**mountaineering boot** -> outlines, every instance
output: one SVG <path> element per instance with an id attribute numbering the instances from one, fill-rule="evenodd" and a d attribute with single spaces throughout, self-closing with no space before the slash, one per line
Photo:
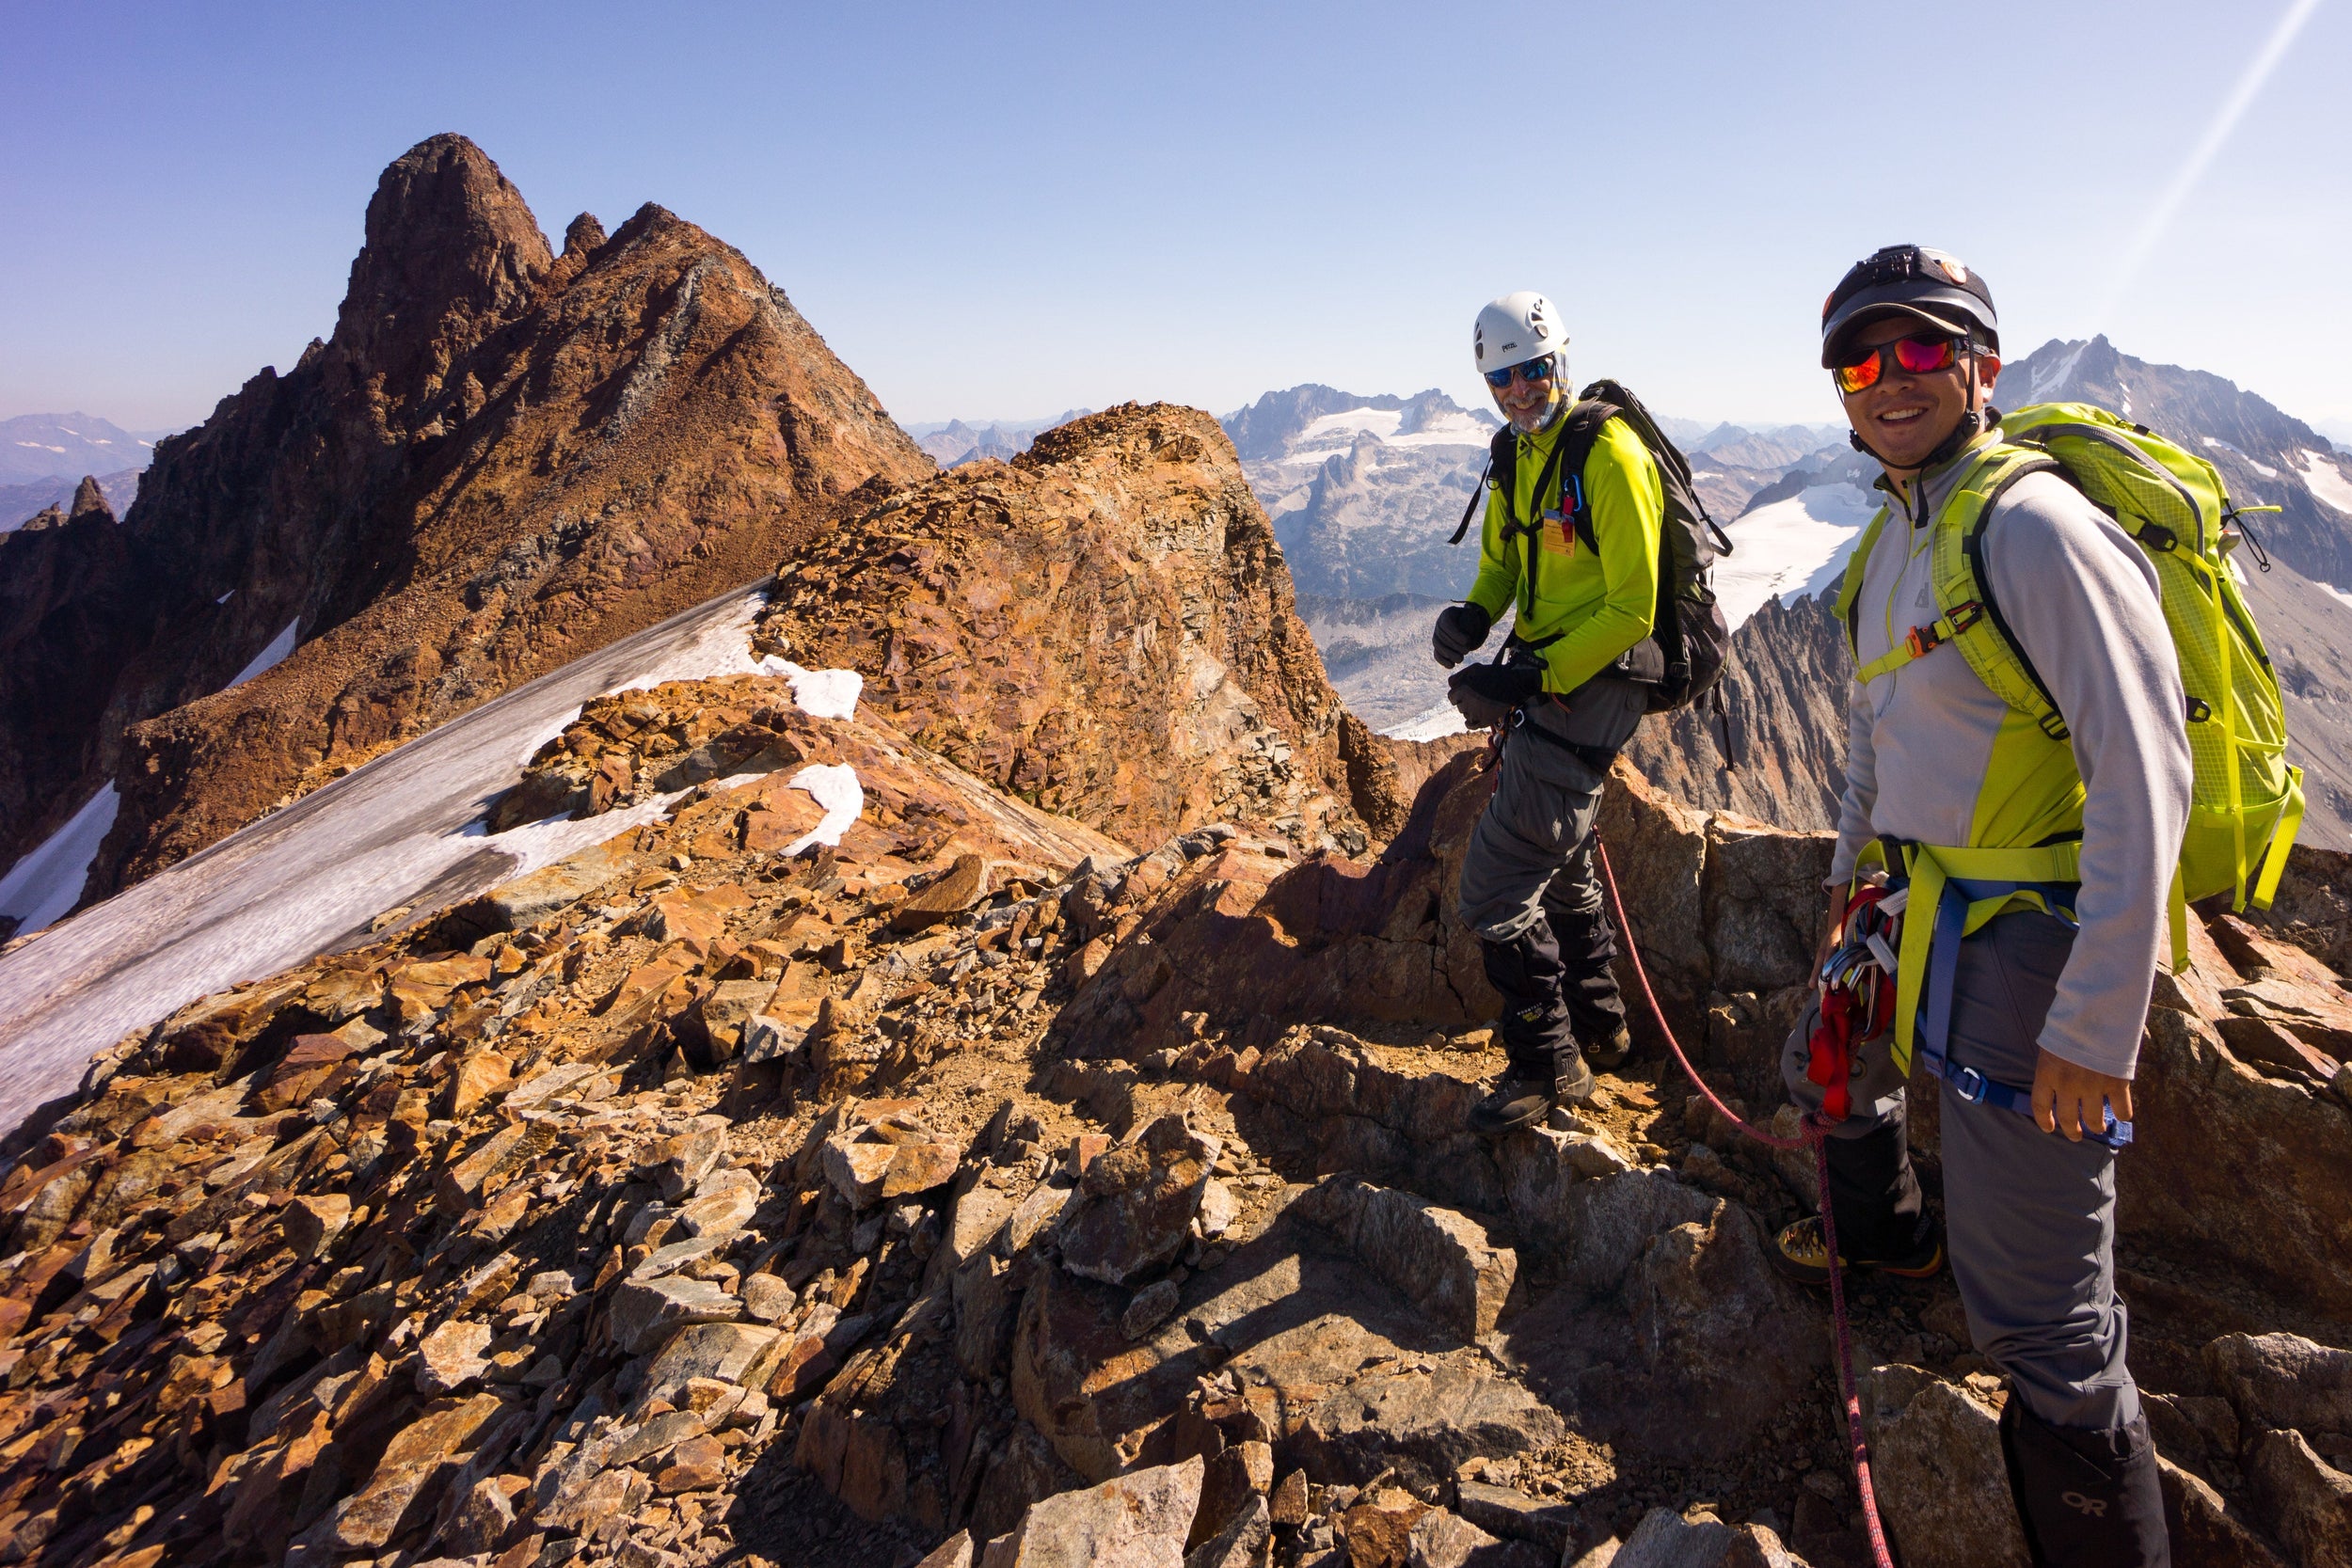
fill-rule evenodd
<path id="1" fill-rule="evenodd" d="M 2171 1561 L 2155 1451 L 2145 1416 L 2114 1432 L 2052 1427 L 2034 1415 L 2012 1386 L 1998 1426 L 2010 1487 L 2031 1560 L 2040 1568 L 2169 1568 Z"/>
<path id="2" fill-rule="evenodd" d="M 1505 1004 L 1497 1026 L 1509 1066 L 1498 1086 L 1472 1108 L 1468 1119 L 1470 1131 L 1486 1136 L 1539 1122 L 1554 1105 L 1588 1100 L 1594 1088 L 1593 1074 L 1577 1049 L 1561 987 L 1562 964 L 1549 923 L 1541 919 L 1511 941 L 1485 940 L 1483 946 L 1486 974 Z"/>
<path id="3" fill-rule="evenodd" d="M 1613 1070 L 1623 1065 L 1630 1054 L 1632 1042 L 1629 1029 L 1621 1023 L 1604 1042 L 1582 1048 L 1583 1059 L 1597 1070 Z"/>
<path id="4" fill-rule="evenodd" d="M 1851 1137 L 1831 1137 L 1828 1141 L 1829 1193 L 1840 1245 L 1841 1266 L 1922 1279 L 1939 1271 L 1944 1259 L 1940 1232 L 1924 1212 L 1923 1197 L 1909 1158 L 1905 1125 L 1897 1120 Z M 1813 1284 L 1826 1283 L 1828 1258 L 1819 1217 L 1807 1217 L 1783 1229 L 1772 1259 L 1791 1277 Z"/>
<path id="5" fill-rule="evenodd" d="M 1551 1069 L 1512 1064 L 1495 1088 L 1471 1108 L 1468 1120 L 1470 1131 L 1478 1135 L 1496 1135 L 1541 1122 L 1556 1105 L 1582 1103 L 1590 1100 L 1596 1086 L 1594 1075 L 1573 1044 L 1555 1053 Z"/>
<path id="6" fill-rule="evenodd" d="M 1819 1215 L 1801 1219 L 1780 1230 L 1772 1258 L 1776 1266 L 1788 1277 L 1809 1285 L 1825 1285 L 1829 1276 L 1829 1253 Z M 1850 1272 L 1869 1272 L 1914 1279 L 1926 1279 L 1940 1272 L 1946 1257 L 1939 1227 L 1929 1221 L 1920 1239 L 1899 1255 L 1854 1258 L 1851 1247 L 1840 1249 L 1839 1267 Z"/>

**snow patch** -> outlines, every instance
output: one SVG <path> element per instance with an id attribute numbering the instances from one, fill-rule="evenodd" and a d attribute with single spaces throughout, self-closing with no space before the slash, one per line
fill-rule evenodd
<path id="1" fill-rule="evenodd" d="M 1726 531 L 1734 546 L 1733 553 L 1718 560 L 1713 569 L 1713 585 L 1728 624 L 1735 629 L 1773 596 L 1786 604 L 1817 594 L 1836 580 L 1861 532 L 1878 508 L 1874 498 L 1852 484 L 1839 483 L 1809 487 L 1797 496 L 1761 507 L 1732 522 Z"/>
<path id="2" fill-rule="evenodd" d="M 2304 448 L 2297 454 L 2299 470 L 2306 484 L 2313 496 L 2341 514 L 2352 517 L 2352 481 L 2347 481 L 2340 465 L 2342 460 Z"/>
<path id="3" fill-rule="evenodd" d="M 856 672 L 837 669 L 813 671 L 771 655 L 764 657 L 757 665 L 761 673 L 784 675 L 792 686 L 796 705 L 815 718 L 850 719 L 862 692 L 863 676 Z"/>
<path id="4" fill-rule="evenodd" d="M 2025 403 L 2033 404 L 2042 402 L 2058 392 L 2072 376 L 2090 342 L 2086 341 L 2076 345 L 2064 358 L 2037 372 Z"/>
<path id="5" fill-rule="evenodd" d="M 2237 457 L 2254 471 L 2265 478 L 2278 478 L 2279 470 L 2251 458 L 2250 455 L 2230 443 L 2212 436 L 2202 436 L 2201 441 L 2209 448 L 2229 452 Z"/>
<path id="6" fill-rule="evenodd" d="M 288 625 L 227 684 L 230 689 L 239 686 L 258 676 L 280 662 L 293 652 L 298 641 L 299 616 Z"/>
<path id="7" fill-rule="evenodd" d="M 804 790 L 823 808 L 823 816 L 817 827 L 786 847 L 783 853 L 788 859 L 814 845 L 837 846 L 844 834 L 862 816 L 865 797 L 854 768 L 845 765 L 813 765 L 803 768 L 788 781 L 788 786 Z"/>
<path id="8" fill-rule="evenodd" d="M 635 675 L 596 694 L 599 698 L 635 689 L 650 689 L 662 684 L 741 674 L 770 673 L 752 654 L 749 640 L 751 624 L 765 602 L 764 594 L 754 591 L 694 629 L 690 638 L 660 655 Z M 579 716 L 582 708 L 575 708 L 529 736 L 518 760 L 525 768 L 543 745 L 560 736 Z"/>
<path id="9" fill-rule="evenodd" d="M 1468 724 L 1462 713 L 1449 701 L 1439 703 L 1406 721 L 1379 733 L 1390 738 L 1412 741 L 1430 741 L 1467 732 Z"/>
<path id="10" fill-rule="evenodd" d="M 19 934 L 40 930 L 65 915 L 79 901 L 98 849 L 116 820 L 120 798 L 111 782 L 95 794 L 72 817 L 40 846 L 19 860 L 0 881 L 0 916 L 13 916 L 19 921 Z"/>
<path id="11" fill-rule="evenodd" d="M 763 594 L 750 593 L 726 613 L 698 627 L 692 639 L 669 651 L 631 679 L 598 695 L 608 696 L 633 689 L 648 689 L 666 683 L 769 673 L 750 651 L 750 626 L 765 601 Z"/>
<path id="12" fill-rule="evenodd" d="M 1468 413 L 1447 413 L 1437 416 L 1418 431 L 1399 435 L 1404 411 L 1358 408 L 1320 416 L 1301 429 L 1279 462 L 1313 467 L 1350 450 L 1359 438 L 1369 436 L 1381 446 L 1401 451 L 1418 449 L 1486 449 L 1493 432 Z"/>
<path id="13" fill-rule="evenodd" d="M 691 788 L 666 793 L 601 815 L 554 817 L 517 826 L 501 833 L 489 833 L 486 816 L 473 820 L 453 836 L 459 839 L 478 840 L 517 858 L 517 863 L 504 879 L 523 876 L 664 817 L 675 805 L 692 792 Z M 739 784 L 739 778 L 726 782 Z"/>
<path id="14" fill-rule="evenodd" d="M 237 590 L 232 589 L 215 598 L 215 605 L 225 605 Z"/>

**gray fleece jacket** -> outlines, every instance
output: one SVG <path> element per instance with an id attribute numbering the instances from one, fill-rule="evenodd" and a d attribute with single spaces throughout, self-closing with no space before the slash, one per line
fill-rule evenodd
<path id="1" fill-rule="evenodd" d="M 2058 1056 L 2114 1076 L 2132 1075 L 2166 925 L 2166 903 L 2191 799 L 2192 770 L 2176 657 L 2161 613 L 2155 574 L 2133 540 L 2060 476 L 2038 472 L 2014 483 L 1986 521 L 1984 570 L 2006 622 L 2064 715 L 2086 791 L 2078 915 L 2081 926 L 2038 1043 Z M 1850 690 L 1848 765 L 1831 883 L 1845 886 L 1862 846 L 1883 832 L 1931 845 L 1965 845 L 2005 703 L 1977 677 L 1958 650 L 1947 647 Z M 1899 499 L 1871 554 L 1855 606 L 1859 660 L 1866 665 L 1935 615 L 1926 527 L 1991 435 L 1923 479 L 1917 523 L 1908 529 Z"/>

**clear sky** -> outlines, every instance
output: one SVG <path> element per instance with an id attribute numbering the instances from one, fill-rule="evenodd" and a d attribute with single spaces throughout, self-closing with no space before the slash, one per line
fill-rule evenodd
<path id="1" fill-rule="evenodd" d="M 81 408 L 138 429 L 193 422 L 264 362 L 284 367 L 330 325 L 381 166 L 429 134 L 462 131 L 498 160 L 553 238 L 582 209 L 612 225 L 653 199 L 743 249 L 904 420 L 1043 415 L 1073 405 L 1167 397 L 1225 412 L 1266 389 L 1315 379 L 1361 391 L 1479 393 L 1467 343 L 1476 306 L 1513 287 L 1547 290 L 1569 317 L 1579 375 L 1616 374 L 1663 413 L 1753 422 L 1836 418 L 1814 352 L 1820 301 L 1847 263 L 1883 242 L 1915 240 L 1957 251 L 1992 281 L 2011 355 L 2103 327 L 2124 352 L 2220 372 L 2322 426 L 2351 436 L 2352 5 L 2319 3 L 2159 233 L 2142 234 L 2294 0 L 2232 4 L 1740 4 L 1042 6 L 74 4 L 0 0 L 0 415 Z"/>

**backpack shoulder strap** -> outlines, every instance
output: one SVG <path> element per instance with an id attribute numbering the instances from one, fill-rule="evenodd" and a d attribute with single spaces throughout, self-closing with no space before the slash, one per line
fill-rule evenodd
<path id="1" fill-rule="evenodd" d="M 1478 480 L 1474 483 L 1459 524 L 1449 540 L 1449 546 L 1458 546 L 1466 536 L 1473 519 L 1490 490 L 1499 486 L 1506 496 L 1511 493 L 1516 478 L 1516 443 L 1513 430 L 1507 424 L 1490 440 L 1487 461 Z"/>
<path id="2" fill-rule="evenodd" d="M 2069 733 L 2049 690 L 2006 624 L 1993 596 L 1982 559 L 1987 521 L 2009 488 L 2029 473 L 2064 470 L 2045 452 L 2000 444 L 1976 461 L 1931 521 L 1931 579 L 1937 616 L 1930 625 L 1914 626 L 1886 654 L 1857 670 L 1855 678 L 1867 683 L 1952 642 L 1980 681 L 2010 706 L 2032 719 L 2052 740 L 2063 740 Z M 1854 599 L 1860 584 L 1863 548 L 1859 546 L 1839 601 L 1851 645 L 1859 656 Z M 1886 514 L 1883 509 L 1864 545 L 1873 542 Z"/>
<path id="3" fill-rule="evenodd" d="M 1571 411 L 1547 468 L 1548 482 L 1538 489 L 1550 489 L 1549 477 L 1555 475 L 1564 491 L 1574 498 L 1570 515 L 1576 537 L 1586 549 L 1597 549 L 1582 475 L 1605 423 L 1625 414 L 1623 409 L 1615 404 L 1588 396 Z"/>
<path id="4" fill-rule="evenodd" d="M 1890 515 L 1890 509 L 1883 505 L 1866 527 L 1850 557 L 1837 594 L 1836 612 L 1846 632 L 1851 656 L 1859 663 L 1856 606 L 1868 559 Z"/>
<path id="5" fill-rule="evenodd" d="M 2017 641 L 1994 595 L 1984 560 L 1987 523 L 2013 483 L 2032 473 L 2055 471 L 2065 477 L 2065 467 L 2044 451 L 2004 444 L 1990 451 L 1963 479 L 1931 526 L 1935 531 L 1931 575 L 1940 618 L 1935 628 L 1914 628 L 1914 641 L 1950 626 L 1947 639 L 1955 642 L 1973 672 L 2004 702 L 2033 720 L 2054 740 L 2065 739 L 2068 730 L 2045 682 Z"/>

